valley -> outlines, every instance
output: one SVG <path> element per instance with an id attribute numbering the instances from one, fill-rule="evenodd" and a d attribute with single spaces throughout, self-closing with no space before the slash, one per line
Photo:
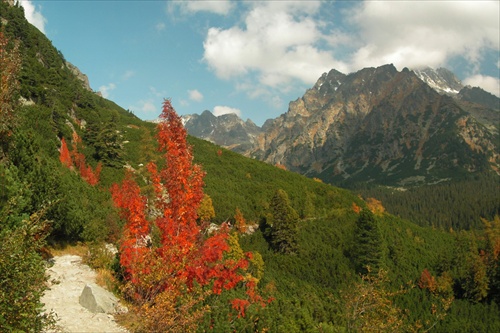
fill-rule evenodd
<path id="1" fill-rule="evenodd" d="M 83 245 L 86 250 L 85 263 L 98 272 L 102 284 L 125 303 L 130 312 L 116 320 L 131 332 L 500 332 L 500 276 L 499 99 L 483 90 L 462 85 L 451 72 L 443 69 L 414 71 L 387 65 L 346 74 L 333 69 L 324 75 L 280 116 L 266 121 L 262 127 L 231 114 L 216 117 L 210 112 L 180 117 L 170 99 L 164 100 L 160 122 L 145 122 L 126 109 L 88 89 L 88 83 L 40 31 L 27 23 L 22 7 L 4 1 L 0 3 L 0 56 L 2 88 L 0 132 L 0 332 L 41 332 L 55 322 L 43 312 L 42 303 L 51 280 L 46 274 L 47 261 L 54 252 Z M 116 245 L 118 255 L 106 253 L 106 244 Z"/>

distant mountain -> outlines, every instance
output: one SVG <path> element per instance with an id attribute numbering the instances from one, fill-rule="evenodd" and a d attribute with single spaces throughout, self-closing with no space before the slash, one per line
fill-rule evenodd
<path id="1" fill-rule="evenodd" d="M 403 69 L 400 73 L 392 64 L 375 68 L 366 68 L 348 75 L 333 70 L 322 75 L 313 88 L 307 90 L 304 96 L 290 103 L 288 111 L 277 118 L 266 121 L 261 130 L 253 123 L 249 126 L 235 115 L 231 115 L 231 121 L 216 117 L 206 111 L 200 116 L 191 116 L 185 123 L 190 134 L 206 139 L 244 154 L 274 164 L 280 164 L 291 170 L 332 183 L 350 185 L 357 183 L 368 183 L 401 186 L 428 184 L 461 177 L 467 174 L 491 170 L 500 171 L 499 136 L 499 99 L 479 88 L 464 87 L 452 72 L 444 68 L 416 70 Z"/>
<path id="2" fill-rule="evenodd" d="M 496 129 L 490 122 L 484 123 L 484 119 L 474 116 L 477 104 L 463 105 L 447 94 L 459 94 L 461 84 L 452 73 L 443 69 L 435 71 L 426 70 L 419 73 L 426 78 L 426 83 L 413 71 L 405 69 L 399 73 L 392 64 L 376 68 L 367 68 L 348 75 L 333 70 L 321 77 L 313 88 L 308 90 L 302 98 L 290 103 L 288 112 L 266 124 L 265 132 L 252 155 L 273 164 L 279 163 L 294 171 L 336 183 L 372 182 L 377 184 L 394 185 L 426 184 L 460 176 L 466 173 L 482 171 L 490 169 L 499 170 L 500 160 L 498 141 L 498 122 Z M 494 118 L 499 112 L 479 107 L 486 114 Z"/>
<path id="3" fill-rule="evenodd" d="M 419 70 L 412 70 L 422 81 L 426 83 L 432 88 L 441 94 L 447 94 L 453 96 L 458 94 L 460 90 L 464 87 L 460 81 L 455 75 L 454 73 L 445 68 L 433 69 L 429 67 Z"/>
<path id="4" fill-rule="evenodd" d="M 189 134 L 228 148 L 239 153 L 244 153 L 255 146 L 258 137 L 263 130 L 250 120 L 244 121 L 235 114 L 226 114 L 218 116 L 213 115 L 210 111 L 206 110 L 200 115 L 195 114 L 182 116 L 184 125 Z"/>

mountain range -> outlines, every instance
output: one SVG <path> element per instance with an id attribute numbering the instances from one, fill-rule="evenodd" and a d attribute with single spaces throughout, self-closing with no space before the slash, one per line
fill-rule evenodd
<path id="1" fill-rule="evenodd" d="M 464 86 L 451 71 L 444 68 L 399 71 L 392 65 L 386 65 L 376 68 L 368 68 L 346 75 L 334 69 L 320 77 L 314 86 L 306 91 L 302 97 L 290 103 L 287 112 L 274 119 L 269 119 L 260 128 L 250 120 L 244 121 L 233 113 L 217 117 L 206 110 L 201 115 L 184 115 L 184 124 L 190 134 L 233 150 L 247 156 L 285 167 L 290 170 L 331 183 L 347 186 L 364 183 L 398 186 L 409 186 L 435 183 L 451 179 L 458 179 L 472 173 L 488 171 L 500 172 L 499 135 L 500 113 L 500 99 L 477 87 Z"/>

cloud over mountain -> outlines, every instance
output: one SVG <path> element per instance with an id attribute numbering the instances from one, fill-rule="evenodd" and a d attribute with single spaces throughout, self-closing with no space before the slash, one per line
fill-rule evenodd
<path id="1" fill-rule="evenodd" d="M 23 0 L 19 2 L 24 9 L 26 19 L 33 25 L 38 28 L 41 32 L 45 34 L 45 25 L 47 22 L 46 18 L 42 15 L 40 8 L 40 5 L 36 6 L 35 5 L 32 1 L 28 0 Z"/>
<path id="2" fill-rule="evenodd" d="M 343 72 L 353 72 L 363 68 L 392 63 L 398 68 L 447 67 L 458 59 L 464 59 L 466 76 L 475 77 L 475 81 L 484 84 L 483 88 L 493 91 L 495 78 L 482 76 L 483 80 L 478 80 L 483 59 L 488 52 L 499 52 L 499 21 L 500 3 L 496 1 L 478 2 L 425 2 L 363 1 L 352 5 L 312 2 L 258 2 L 249 4 L 243 12 L 240 22 L 227 28 L 214 27 L 208 28 L 204 44 L 204 60 L 208 66 L 219 78 L 236 81 L 239 87 L 247 87 L 249 96 L 265 94 L 262 87 L 284 91 L 295 83 L 310 84 L 322 73 L 334 68 Z"/>

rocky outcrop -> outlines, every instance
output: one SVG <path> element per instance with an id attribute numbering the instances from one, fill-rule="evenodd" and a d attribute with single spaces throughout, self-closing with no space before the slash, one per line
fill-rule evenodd
<path id="1" fill-rule="evenodd" d="M 83 87 L 89 91 L 92 91 L 91 86 L 90 88 L 89 80 L 86 74 L 83 74 L 79 69 L 79 68 L 67 61 L 66 60 L 65 65 L 76 77 L 77 77 L 79 81 L 81 81 Z"/>
<path id="2" fill-rule="evenodd" d="M 95 284 L 87 284 L 84 288 L 79 298 L 79 302 L 82 306 L 88 310 L 93 313 L 106 313 L 111 314 L 115 313 L 118 303 L 118 299 L 111 293 L 99 286 Z"/>
<path id="3" fill-rule="evenodd" d="M 244 153 L 252 148 L 257 143 L 257 137 L 261 134 L 262 130 L 254 123 L 250 120 L 244 121 L 235 114 L 226 114 L 218 116 L 213 115 L 210 111 L 206 110 L 200 115 L 195 114 L 191 115 L 186 115 L 182 117 L 186 129 L 189 134 L 228 148 L 240 153 Z"/>
<path id="4" fill-rule="evenodd" d="M 416 75 L 424 82 L 439 93 L 448 95 L 453 96 L 459 93 L 463 86 L 461 82 L 454 74 L 454 73 L 445 68 L 432 69 L 428 67 L 423 69 L 417 69 L 413 70 Z"/>

